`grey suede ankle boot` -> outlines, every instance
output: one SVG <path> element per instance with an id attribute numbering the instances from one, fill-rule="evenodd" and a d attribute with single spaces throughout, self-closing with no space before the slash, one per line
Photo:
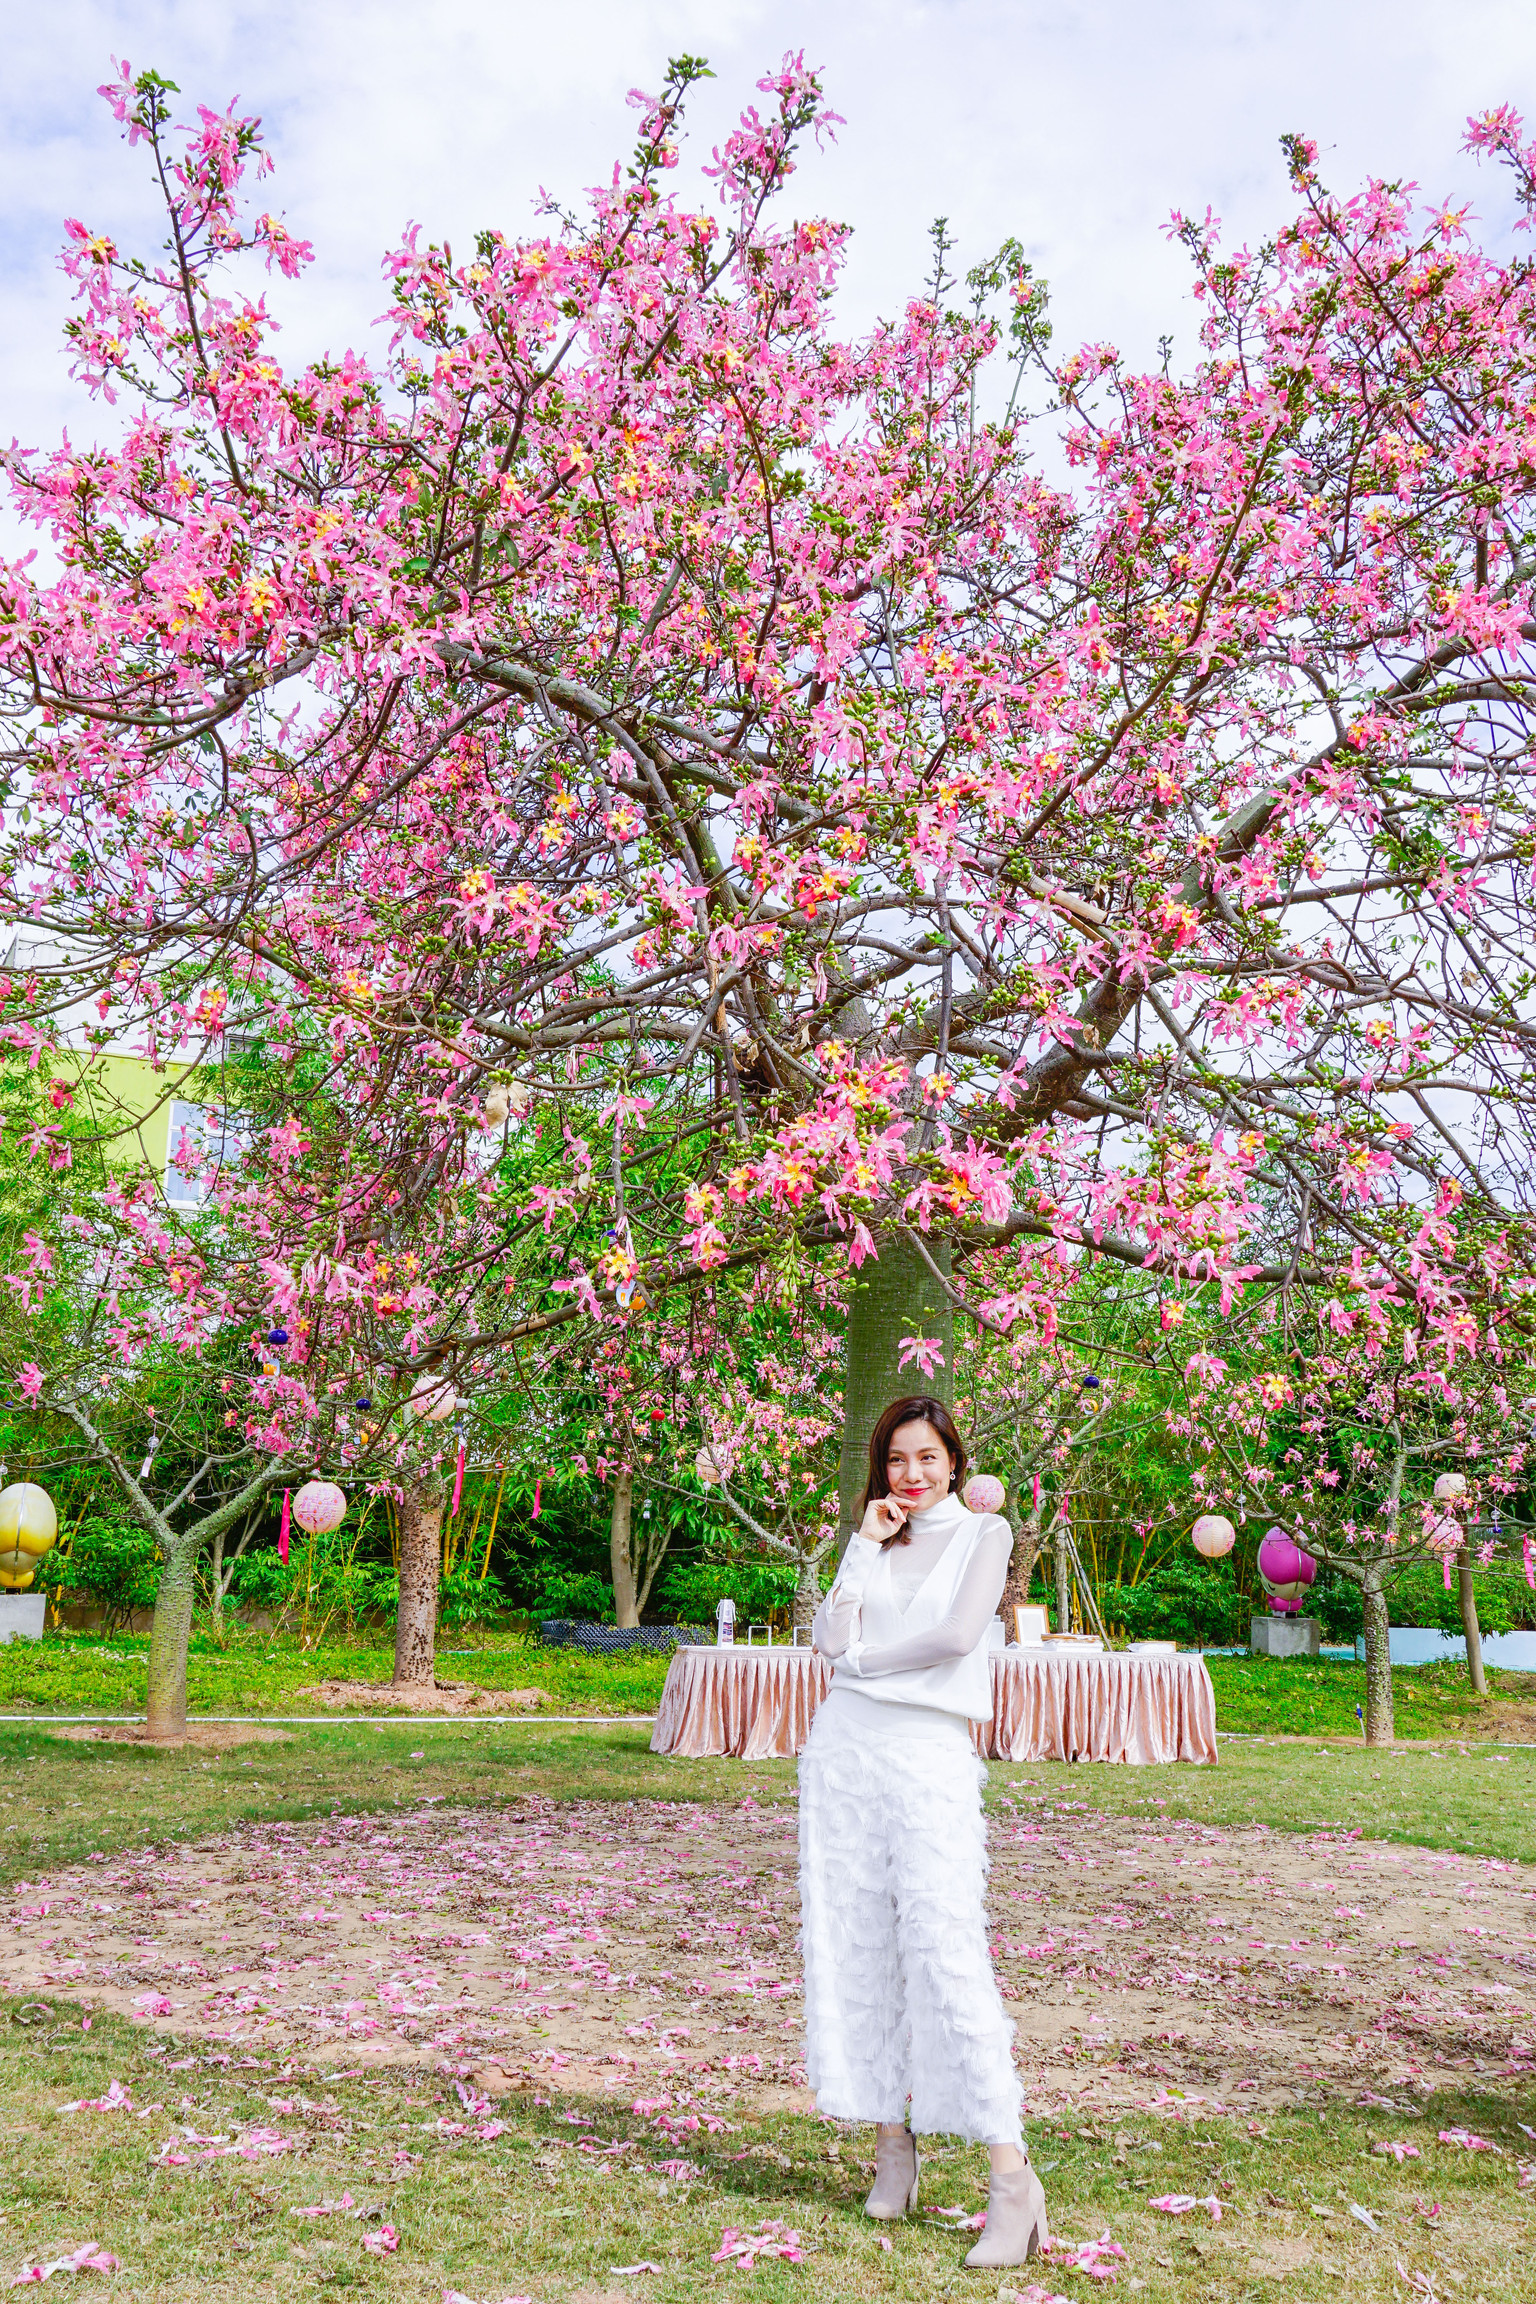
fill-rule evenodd
<path id="1" fill-rule="evenodd" d="M 911 2133 L 904 2129 L 895 2135 L 877 2131 L 875 2180 L 865 2204 L 865 2214 L 879 2220 L 898 2220 L 913 2208 L 917 2203 L 921 2162 Z"/>
<path id="2" fill-rule="evenodd" d="M 1027 2160 L 1021 2169 L 992 2174 L 984 2231 L 964 2261 L 969 2268 L 992 2268 L 1022 2264 L 1048 2243 L 1044 2191 L 1038 2176 Z"/>

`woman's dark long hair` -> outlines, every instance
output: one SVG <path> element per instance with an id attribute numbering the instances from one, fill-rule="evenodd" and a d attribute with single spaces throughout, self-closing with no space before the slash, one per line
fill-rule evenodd
<path id="1" fill-rule="evenodd" d="M 868 1460 L 868 1477 L 860 1505 L 861 1516 L 871 1502 L 889 1496 L 888 1459 L 893 1436 L 902 1426 L 926 1420 L 939 1433 L 951 1462 L 951 1491 L 959 1491 L 966 1477 L 968 1455 L 950 1410 L 942 1401 L 930 1396 L 905 1396 L 892 1402 L 881 1414 L 870 1437 Z M 902 1544 L 910 1542 L 910 1536 L 905 1530 L 891 1541 Z"/>

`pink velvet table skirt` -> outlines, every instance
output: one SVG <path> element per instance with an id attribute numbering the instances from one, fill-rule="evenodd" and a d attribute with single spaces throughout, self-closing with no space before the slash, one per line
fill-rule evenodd
<path id="1" fill-rule="evenodd" d="M 1093 1760 L 1142 1764 L 1172 1762 L 1214 1763 L 1217 1759 L 1214 1690 L 1199 1655 L 1065 1654 L 1011 1648 L 992 1655 L 992 1720 L 972 1728 L 976 1747 L 985 1757 L 1012 1761 Z M 674 1654 L 653 1730 L 651 1750 L 669 1756 L 793 1757 L 801 1750 L 831 1673 L 827 1664 L 809 1648 L 767 1647 L 679 1647 Z"/>

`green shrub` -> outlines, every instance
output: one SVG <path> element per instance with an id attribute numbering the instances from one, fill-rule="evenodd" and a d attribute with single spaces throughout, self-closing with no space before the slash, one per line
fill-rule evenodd
<path id="1" fill-rule="evenodd" d="M 439 1590 L 439 1617 L 443 1624 L 458 1627 L 493 1621 L 506 1612 L 508 1601 L 497 1578 L 492 1572 L 481 1576 L 470 1561 L 463 1561 L 440 1579 Z M 396 1605 L 398 1601 L 398 1585 L 396 1580 Z"/>
<path id="2" fill-rule="evenodd" d="M 364 1618 L 392 1618 L 398 1605 L 398 1577 L 388 1564 L 360 1558 L 361 1528 L 349 1533 L 345 1527 L 313 1537 L 301 1534 L 292 1540 L 289 1560 L 284 1564 L 274 1543 L 246 1553 L 233 1566 L 229 1595 L 243 1609 L 269 1610 L 284 1628 L 300 1631 L 312 1641 L 340 1619 L 350 1634 Z"/>
<path id="3" fill-rule="evenodd" d="M 546 1567 L 540 1581 L 535 1610 L 538 1617 L 611 1624 L 615 1621 L 615 1604 L 611 1585 L 595 1573 L 573 1571 L 562 1567 Z"/>
<path id="4" fill-rule="evenodd" d="M 663 1615 L 681 1623 L 713 1624 L 719 1600 L 728 1597 L 735 1602 L 739 1620 L 765 1622 L 771 1611 L 788 1609 L 793 1603 L 798 1576 L 793 1564 L 767 1561 L 718 1561 L 706 1559 L 674 1564 L 664 1577 L 658 1594 Z"/>
<path id="5" fill-rule="evenodd" d="M 1342 1645 L 1356 1642 L 1363 1630 L 1363 1600 L 1357 1585 L 1323 1566 L 1319 1571 L 1306 1603 L 1306 1612 L 1318 1619 L 1330 1644 Z"/>
<path id="6" fill-rule="evenodd" d="M 90 1514 L 70 1532 L 67 1551 L 57 1546 L 44 1560 L 37 1582 L 55 1597 L 62 1591 L 72 1591 L 103 1609 L 106 1628 L 112 1631 L 127 1623 L 134 1611 L 153 1607 L 159 1582 L 160 1555 L 152 1537 L 138 1525 Z"/>
<path id="7" fill-rule="evenodd" d="M 1391 1624 L 1435 1627 L 1458 1634 L 1462 1631 L 1455 1565 L 1447 1591 L 1441 1566 L 1420 1561 L 1406 1570 L 1387 1591 Z M 1474 1588 L 1481 1631 L 1490 1634 L 1536 1624 L 1536 1596 L 1526 1584 L 1520 1561 L 1496 1560 L 1486 1568 L 1474 1567 Z"/>
<path id="8" fill-rule="evenodd" d="M 1229 1568 L 1190 1561 L 1155 1569 L 1135 1585 L 1106 1585 L 1098 1600 L 1107 1627 L 1123 1630 L 1128 1637 L 1173 1639 L 1186 1646 L 1227 1646 L 1247 1642 L 1250 1607 Z"/>

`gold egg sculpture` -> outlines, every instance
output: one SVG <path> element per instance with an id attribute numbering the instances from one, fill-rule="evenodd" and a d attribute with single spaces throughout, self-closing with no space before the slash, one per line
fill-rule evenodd
<path id="1" fill-rule="evenodd" d="M 0 1590 L 24 1591 L 31 1585 L 39 1562 L 54 1544 L 57 1534 L 57 1516 L 52 1500 L 44 1489 L 31 1482 L 18 1482 L 0 1491 Z"/>

